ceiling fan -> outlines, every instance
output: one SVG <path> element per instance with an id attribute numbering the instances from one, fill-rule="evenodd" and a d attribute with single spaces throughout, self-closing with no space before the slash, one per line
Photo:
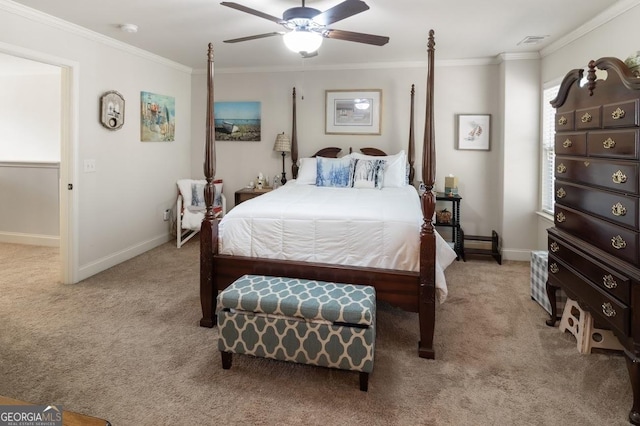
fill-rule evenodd
<path id="1" fill-rule="evenodd" d="M 242 5 L 234 2 L 221 2 L 222 5 L 266 19 L 281 25 L 288 31 L 281 32 L 273 32 L 238 38 L 223 41 L 227 43 L 234 43 L 280 35 L 284 38 L 285 45 L 291 50 L 299 53 L 305 58 L 316 56 L 323 39 L 327 38 L 362 43 L 378 46 L 382 46 L 389 42 L 389 37 L 327 28 L 329 25 L 349 17 L 368 10 L 369 6 L 362 0 L 347 0 L 323 12 L 319 10 L 305 6 L 305 0 L 302 0 L 302 6 L 290 8 L 284 11 L 282 19 Z"/>

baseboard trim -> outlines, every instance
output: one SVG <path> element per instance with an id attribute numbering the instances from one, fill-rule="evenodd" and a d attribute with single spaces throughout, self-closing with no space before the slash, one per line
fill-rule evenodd
<path id="1" fill-rule="evenodd" d="M 503 260 L 520 261 L 525 261 L 529 262 L 531 259 L 531 250 L 517 249 L 506 249 L 502 249 Z"/>
<path id="2" fill-rule="evenodd" d="M 56 236 L 32 234 L 28 234 L 5 232 L 0 232 L 0 242 L 5 243 L 19 244 L 30 245 L 54 247 L 60 247 L 60 237 Z"/>
<path id="3" fill-rule="evenodd" d="M 161 245 L 173 238 L 167 233 L 133 246 L 127 248 L 120 251 L 104 257 L 88 264 L 79 267 L 78 276 L 78 282 L 86 279 L 96 274 L 135 257 Z"/>

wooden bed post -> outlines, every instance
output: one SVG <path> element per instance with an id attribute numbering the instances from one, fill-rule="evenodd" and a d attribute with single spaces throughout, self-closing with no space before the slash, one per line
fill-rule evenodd
<path id="1" fill-rule="evenodd" d="M 409 165 L 409 184 L 413 185 L 415 174 L 415 170 L 414 166 L 415 160 L 415 143 L 414 120 L 414 109 L 415 89 L 415 85 L 412 83 L 411 90 L 410 117 L 409 138 L 408 147 L 407 158 Z"/>
<path id="2" fill-rule="evenodd" d="M 214 106 L 214 87 L 213 83 L 214 77 L 213 46 L 210 42 L 208 48 L 207 91 L 207 102 L 206 133 L 204 167 L 204 171 L 206 182 L 204 193 L 206 212 L 201 225 L 200 238 L 200 298 L 203 317 L 200 321 L 200 325 L 206 327 L 213 327 L 215 323 L 216 298 L 217 294 L 216 276 L 214 268 L 213 256 L 218 250 L 218 224 L 213 211 L 213 204 L 215 197 L 215 187 L 213 183 L 216 167 Z"/>
<path id="3" fill-rule="evenodd" d="M 435 48 L 434 31 L 430 29 L 428 43 L 428 71 L 426 93 L 426 110 L 422 165 L 422 176 L 426 189 L 421 196 L 421 203 L 423 218 L 420 235 L 420 273 L 419 296 L 419 313 L 420 339 L 418 351 L 420 357 L 434 359 L 435 355 L 433 344 L 436 302 L 435 297 L 435 268 L 436 256 L 435 249 L 436 243 L 432 219 L 435 209 L 435 195 L 433 191 L 435 180 L 435 154 L 433 101 L 434 81 L 434 52 Z"/>
<path id="4" fill-rule="evenodd" d="M 297 179 L 298 171 L 299 168 L 297 164 L 298 158 L 297 130 L 296 103 L 296 90 L 294 86 L 292 96 L 293 100 L 292 105 L 293 106 L 292 115 L 293 125 L 292 123 L 291 146 L 292 172 L 293 179 Z"/>

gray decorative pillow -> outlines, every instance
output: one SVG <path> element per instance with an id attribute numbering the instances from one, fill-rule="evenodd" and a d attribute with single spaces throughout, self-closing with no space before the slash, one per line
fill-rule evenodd
<path id="1" fill-rule="evenodd" d="M 350 186 L 354 188 L 370 188 L 381 189 L 383 185 L 383 174 L 386 161 L 384 160 L 375 160 L 353 159 L 352 158 L 350 166 Z"/>
<path id="2" fill-rule="evenodd" d="M 205 184 L 197 183 L 192 183 L 191 188 L 192 195 L 191 196 L 191 205 L 197 207 L 205 207 L 204 192 Z"/>

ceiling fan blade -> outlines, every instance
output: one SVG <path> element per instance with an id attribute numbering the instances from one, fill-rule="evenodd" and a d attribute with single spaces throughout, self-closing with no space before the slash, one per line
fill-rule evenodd
<path id="1" fill-rule="evenodd" d="M 369 44 L 379 46 L 383 46 L 389 42 L 389 37 L 347 31 L 331 29 L 328 29 L 323 32 L 323 36 L 327 38 Z"/>
<path id="2" fill-rule="evenodd" d="M 365 11 L 369 9 L 369 7 L 364 1 L 356 0 L 346 0 L 341 3 L 321 13 L 313 18 L 313 21 L 321 25 L 329 25 L 354 15 Z"/>
<path id="3" fill-rule="evenodd" d="M 221 5 L 225 6 L 241 11 L 263 18 L 274 22 L 280 24 L 284 22 L 282 19 L 259 11 L 239 4 L 234 2 L 221 2 Z"/>
<path id="4" fill-rule="evenodd" d="M 271 32 L 273 33 L 268 33 L 250 36 L 233 39 L 228 40 L 224 40 L 225 43 L 234 43 L 252 40 L 264 38 L 278 35 L 282 35 L 286 33 L 283 32 Z"/>

